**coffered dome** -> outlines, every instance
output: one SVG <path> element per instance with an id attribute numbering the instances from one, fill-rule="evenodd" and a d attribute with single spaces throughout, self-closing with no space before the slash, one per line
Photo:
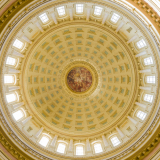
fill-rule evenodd
<path id="1" fill-rule="evenodd" d="M 52 1 L 44 2 L 40 1 L 29 4 L 24 10 L 19 12 L 14 22 L 10 24 L 11 31 L 7 38 L 4 35 L 5 42 L 2 47 L 1 52 L 1 95 L 0 100 L 1 104 L 2 118 L 8 133 L 13 141 L 27 152 L 29 156 L 35 159 L 69 159 L 84 159 L 88 160 L 95 159 L 137 159 L 138 153 L 137 148 L 142 149 L 148 138 L 156 135 L 159 117 L 159 50 L 158 46 L 159 40 L 156 30 L 145 27 L 147 22 L 140 15 L 140 13 L 135 14 L 128 8 L 118 2 L 107 1 Z M 139 159 L 145 158 L 142 154 Z"/>
<path id="2" fill-rule="evenodd" d="M 42 41 L 38 40 L 38 43 L 30 53 L 29 58 L 24 63 L 23 73 L 25 74 L 24 84 L 28 91 L 24 90 L 24 93 L 27 98 L 29 105 L 32 101 L 31 107 L 34 113 L 40 115 L 40 118 L 45 120 L 44 125 L 47 125 L 46 121 L 55 129 L 59 128 L 65 130 L 65 132 L 74 133 L 81 134 L 85 132 L 85 134 L 99 131 L 100 128 L 107 130 L 114 125 L 131 110 L 139 82 L 135 84 L 135 80 L 138 78 L 138 74 L 135 61 L 131 50 L 128 49 L 126 45 L 119 41 L 117 37 L 110 34 L 111 32 L 104 31 L 93 26 L 92 29 L 87 25 L 83 26 L 70 24 L 70 28 L 64 26 L 62 29 L 54 30 L 53 33 L 49 30 L 44 37 Z M 90 73 L 87 77 L 86 75 L 85 70 L 86 70 Z M 86 78 L 91 78 L 91 82 L 87 81 Z M 76 72 L 81 66 L 84 70 L 80 70 Z M 70 81 L 68 84 L 69 77 L 73 78 Z M 72 70 L 74 75 L 70 75 Z M 86 91 L 81 90 L 86 88 Z M 89 82 L 89 87 L 87 86 Z"/>

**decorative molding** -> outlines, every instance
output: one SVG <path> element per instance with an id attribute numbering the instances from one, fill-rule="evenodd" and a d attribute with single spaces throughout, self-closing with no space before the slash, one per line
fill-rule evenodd
<path id="1" fill-rule="evenodd" d="M 3 131 L 3 127 L 2 129 L 0 125 L 0 140 L 1 144 L 5 147 L 8 152 L 13 155 L 16 159 L 20 159 L 33 160 L 30 156 L 29 157 L 27 153 L 26 155 L 26 152 L 20 147 L 18 147 L 10 140 L 9 135 L 8 135 Z M 11 135 L 12 133 L 10 132 L 9 134 Z"/>

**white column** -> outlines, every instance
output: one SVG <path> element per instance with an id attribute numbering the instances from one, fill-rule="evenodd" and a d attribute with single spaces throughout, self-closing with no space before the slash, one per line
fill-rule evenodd
<path id="1" fill-rule="evenodd" d="M 24 105 L 24 102 L 19 103 L 15 104 L 13 106 L 14 110 L 15 109 Z"/>
<path id="2" fill-rule="evenodd" d="M 35 134 L 35 136 L 37 139 L 42 132 L 43 130 L 43 127 L 41 127 L 39 131 Z"/>
<path id="3" fill-rule="evenodd" d="M 117 27 L 116 32 L 117 32 L 123 27 L 124 23 L 125 22 L 121 22 L 119 26 Z"/>
<path id="4" fill-rule="evenodd" d="M 39 23 L 40 22 L 37 22 L 35 23 L 37 27 L 38 27 L 41 32 L 45 32 L 44 31 L 42 27 Z"/>
<path id="5" fill-rule="evenodd" d="M 135 57 L 139 57 L 145 55 L 147 53 L 144 51 L 140 53 L 135 56 Z"/>
<path id="6" fill-rule="evenodd" d="M 8 86 L 8 91 L 11 91 L 20 89 L 20 86 Z"/>
<path id="7" fill-rule="evenodd" d="M 24 36 L 22 36 L 22 39 L 29 43 L 30 44 L 32 44 L 32 42 L 28 37 Z"/>
<path id="8" fill-rule="evenodd" d="M 116 129 L 120 136 L 123 138 L 124 136 L 123 132 L 117 127 L 116 128 Z"/>
<path id="9" fill-rule="evenodd" d="M 102 136 L 103 142 L 105 147 L 109 146 L 108 145 L 108 143 L 105 136 L 103 134 Z"/>
<path id="10" fill-rule="evenodd" d="M 151 91 L 151 87 L 147 87 L 141 86 L 139 88 L 143 90 Z"/>
<path id="11" fill-rule="evenodd" d="M 87 12 L 86 19 L 88 21 L 90 16 L 91 8 L 87 8 Z"/>
<path id="12" fill-rule="evenodd" d="M 132 118 L 133 117 L 127 116 L 128 119 L 136 125 L 137 123 L 137 121 Z"/>
<path id="13" fill-rule="evenodd" d="M 135 104 L 143 108 L 146 108 L 147 106 L 141 103 L 137 102 L 135 102 Z"/>
<path id="14" fill-rule="evenodd" d="M 128 44 L 135 40 L 137 37 L 136 35 L 134 36 L 128 41 L 127 42 Z"/>
<path id="15" fill-rule="evenodd" d="M 50 145 L 54 147 L 56 143 L 58 137 L 59 136 L 55 135 L 51 143 L 52 144 Z"/>
<path id="16" fill-rule="evenodd" d="M 151 72 L 151 69 L 143 69 L 145 70 L 140 70 L 139 73 L 144 73 Z"/>
<path id="17" fill-rule="evenodd" d="M 24 120 L 22 122 L 23 125 L 27 123 L 32 117 L 33 116 L 30 116 L 28 117 Z"/>
<path id="18" fill-rule="evenodd" d="M 73 139 L 70 139 L 70 141 L 68 151 L 73 151 Z"/>
<path id="19" fill-rule="evenodd" d="M 51 14 L 51 15 L 55 24 L 58 24 L 57 21 L 56 17 L 54 13 Z"/>
<path id="20" fill-rule="evenodd" d="M 8 68 L 8 72 L 11 73 L 20 73 L 20 70 L 12 69 L 13 68 Z"/>
<path id="21" fill-rule="evenodd" d="M 71 7 L 69 10 L 70 19 L 72 22 L 73 18 L 73 12 Z"/>
<path id="22" fill-rule="evenodd" d="M 92 150 L 91 149 L 89 139 L 86 140 L 86 145 L 87 149 L 86 147 L 87 150 L 87 152 Z"/>
<path id="23" fill-rule="evenodd" d="M 14 50 L 13 55 L 20 57 L 22 57 L 23 59 L 24 55 L 16 51 L 15 52 Z"/>
<path id="24" fill-rule="evenodd" d="M 108 16 L 108 13 L 105 13 L 104 18 L 103 16 L 102 24 L 104 24 Z"/>

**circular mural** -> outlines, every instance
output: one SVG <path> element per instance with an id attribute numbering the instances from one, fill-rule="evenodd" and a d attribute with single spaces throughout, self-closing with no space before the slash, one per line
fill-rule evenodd
<path id="1" fill-rule="evenodd" d="M 77 67 L 73 69 L 68 73 L 67 77 L 67 81 L 69 88 L 75 92 L 84 92 L 89 89 L 92 83 L 92 76 L 91 74 L 86 68 L 82 67 Z"/>

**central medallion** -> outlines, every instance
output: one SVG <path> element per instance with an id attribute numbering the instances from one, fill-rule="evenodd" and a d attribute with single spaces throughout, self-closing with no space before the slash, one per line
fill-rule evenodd
<path id="1" fill-rule="evenodd" d="M 68 73 L 67 78 L 67 82 L 70 89 L 75 92 L 83 92 L 87 91 L 90 87 L 92 83 L 92 76 L 89 70 L 83 67 L 76 67 L 74 68 Z"/>
<path id="2" fill-rule="evenodd" d="M 64 94 L 68 96 L 71 100 L 78 101 L 84 101 L 88 100 L 92 97 L 96 95 L 100 89 L 101 83 L 101 77 L 100 73 L 96 69 L 95 64 L 88 62 L 85 60 L 78 58 L 80 59 L 72 59 L 67 61 L 64 65 L 59 72 L 58 77 L 59 85 L 63 91 Z"/>

